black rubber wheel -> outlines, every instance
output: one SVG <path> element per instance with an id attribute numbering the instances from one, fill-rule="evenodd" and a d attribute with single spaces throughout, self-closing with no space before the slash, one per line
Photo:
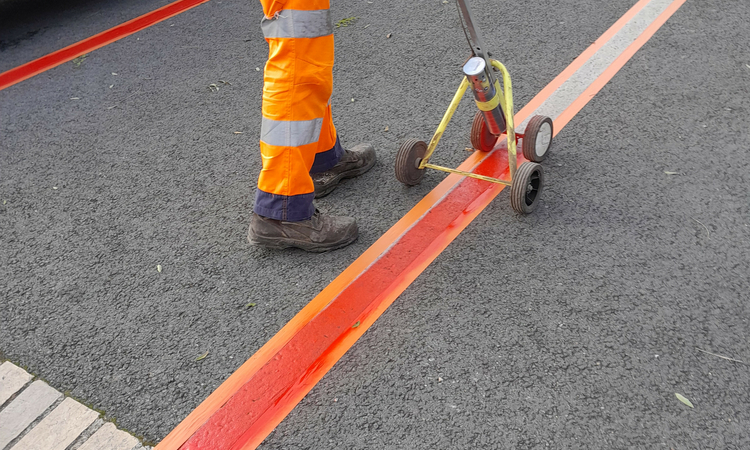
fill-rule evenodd
<path id="1" fill-rule="evenodd" d="M 512 181 L 510 195 L 511 205 L 514 210 L 520 214 L 529 214 L 536 208 L 543 189 L 544 176 L 542 167 L 540 164 L 532 162 L 524 162 L 516 171 L 515 175 Z"/>
<path id="2" fill-rule="evenodd" d="M 427 150 L 427 143 L 416 139 L 409 139 L 401 144 L 396 157 L 395 166 L 395 173 L 398 180 L 406 185 L 411 186 L 419 184 L 424 174 L 424 169 L 419 169 L 419 165 Z"/>
<path id="3" fill-rule="evenodd" d="M 480 151 L 487 152 L 493 150 L 498 137 L 494 135 L 490 132 L 485 120 L 483 113 L 481 111 L 477 111 L 473 119 L 470 138 L 473 148 Z"/>
<path id="4" fill-rule="evenodd" d="M 547 152 L 551 144 L 553 133 L 553 122 L 549 117 L 537 115 L 531 118 L 527 125 L 522 142 L 522 152 L 525 159 L 534 162 L 541 162 L 546 158 Z"/>

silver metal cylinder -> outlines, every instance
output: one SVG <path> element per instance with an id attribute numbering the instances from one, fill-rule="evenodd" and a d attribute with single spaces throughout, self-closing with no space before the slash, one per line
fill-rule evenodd
<path id="1" fill-rule="evenodd" d="M 478 57 L 471 57 L 463 67 L 463 71 L 470 83 L 471 91 L 477 103 L 485 103 L 494 99 L 498 93 L 494 84 L 494 77 L 491 73 L 484 58 Z M 506 127 L 506 122 L 500 103 L 496 107 L 488 111 L 482 111 L 489 130 L 492 134 L 498 136 L 504 132 Z"/>

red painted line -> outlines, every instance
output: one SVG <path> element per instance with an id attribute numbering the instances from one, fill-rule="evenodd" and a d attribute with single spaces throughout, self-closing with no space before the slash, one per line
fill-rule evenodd
<path id="1" fill-rule="evenodd" d="M 503 187 L 473 179 L 449 176 L 411 211 L 348 268 L 296 316 L 273 338 L 214 392 L 157 446 L 157 450 L 194 449 L 208 450 L 253 449 L 266 437 L 388 307 L 489 203 L 502 191 Z M 474 171 L 481 174 L 509 178 L 506 152 L 499 148 L 488 155 L 475 153 L 461 165 L 465 168 L 476 167 Z M 559 76 L 546 88 L 516 115 L 516 122 L 521 122 L 576 71 L 565 70 L 566 76 Z M 581 108 L 613 75 L 630 57 L 619 57 L 573 104 Z M 652 25 L 623 54 L 630 52 L 638 42 L 642 46 L 663 22 L 657 26 Z M 686 0 L 676 0 L 654 23 L 665 20 Z M 555 122 L 556 132 L 562 129 L 569 120 L 569 108 Z M 621 20 L 605 33 L 612 37 L 627 21 Z M 632 16 L 649 1 L 640 0 L 628 13 Z M 587 50 L 588 56 L 582 60 L 583 55 L 571 64 L 579 67 L 594 53 Z M 591 46 L 601 47 L 607 40 L 600 39 Z"/>
<path id="2" fill-rule="evenodd" d="M 374 321 L 374 312 L 386 301 L 389 305 L 403 289 L 394 296 L 394 287 L 407 280 L 404 288 L 418 275 L 414 269 L 423 265 L 424 261 L 434 259 L 439 252 L 429 251 L 434 243 L 445 231 L 455 227 L 454 222 L 477 208 L 469 208 L 488 187 L 488 183 L 475 180 L 461 183 L 457 189 L 431 210 L 385 254 L 304 327 L 269 361 L 218 411 L 180 448 L 184 450 L 237 449 L 256 446 L 278 423 L 279 413 L 298 402 L 334 364 L 344 352 L 337 354 L 348 337 Z M 477 169 L 478 173 L 494 174 L 508 168 L 506 158 L 498 157 L 487 158 Z"/>
<path id="3" fill-rule="evenodd" d="M 178 0 L 163 7 L 76 43 L 0 74 L 0 90 L 4 89 L 64 63 L 86 54 L 162 21 L 177 15 L 200 4 L 207 2 L 209 0 Z"/>

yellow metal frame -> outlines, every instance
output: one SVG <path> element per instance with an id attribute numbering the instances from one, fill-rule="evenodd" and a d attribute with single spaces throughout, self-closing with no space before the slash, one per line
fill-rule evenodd
<path id="1" fill-rule="evenodd" d="M 512 90 L 511 77 L 505 66 L 498 61 L 491 60 L 492 66 L 501 72 L 503 79 L 503 91 L 498 93 L 503 106 L 506 122 L 506 135 L 511 181 L 485 176 L 431 164 L 429 162 L 439 142 L 463 97 L 469 86 L 469 82 L 465 76 L 462 81 L 428 146 L 426 153 L 420 162 L 419 169 L 429 168 L 495 183 L 510 186 L 517 168 L 517 161 L 516 140 L 513 117 L 514 116 Z"/>

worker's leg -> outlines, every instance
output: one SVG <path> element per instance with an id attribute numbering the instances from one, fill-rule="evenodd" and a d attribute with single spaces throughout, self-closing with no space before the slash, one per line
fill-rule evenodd
<path id="1" fill-rule="evenodd" d="M 265 68 L 260 146 L 263 162 L 256 195 L 255 212 L 267 218 L 289 221 L 309 220 L 313 213 L 314 185 L 309 174 L 319 153 L 322 157 L 319 166 L 335 165 L 342 151 L 336 154 L 336 132 L 331 119 L 329 103 L 332 90 L 332 71 L 334 60 L 334 46 L 328 0 L 289 0 L 285 1 L 261 0 L 266 16 L 262 23 L 263 33 L 269 45 L 269 58 Z"/>
<path id="2" fill-rule="evenodd" d="M 324 123 L 323 129 L 319 143 L 318 151 L 311 172 L 314 184 L 315 198 L 320 198 L 333 191 L 341 180 L 354 177 L 366 172 L 374 165 L 376 157 L 374 148 L 370 144 L 359 145 L 349 150 L 344 150 L 341 146 L 332 123 L 329 106 Z"/>
<path id="3" fill-rule="evenodd" d="M 338 162 L 345 152 L 341 145 L 333 122 L 330 103 L 328 105 L 324 117 L 315 157 L 310 173 L 317 173 L 326 171 L 334 167 Z"/>
<path id="4" fill-rule="evenodd" d="M 269 58 L 265 68 L 261 134 L 260 143 L 263 165 L 259 179 L 249 237 L 251 242 L 272 247 L 298 247 L 312 251 L 326 251 L 346 245 L 358 237 L 355 219 L 322 215 L 313 207 L 314 186 L 310 172 L 314 167 L 324 171 L 336 165 L 344 152 L 338 142 L 330 111 L 334 47 L 328 0 L 260 0 L 266 16 L 262 23 L 263 33 L 269 45 Z"/>

